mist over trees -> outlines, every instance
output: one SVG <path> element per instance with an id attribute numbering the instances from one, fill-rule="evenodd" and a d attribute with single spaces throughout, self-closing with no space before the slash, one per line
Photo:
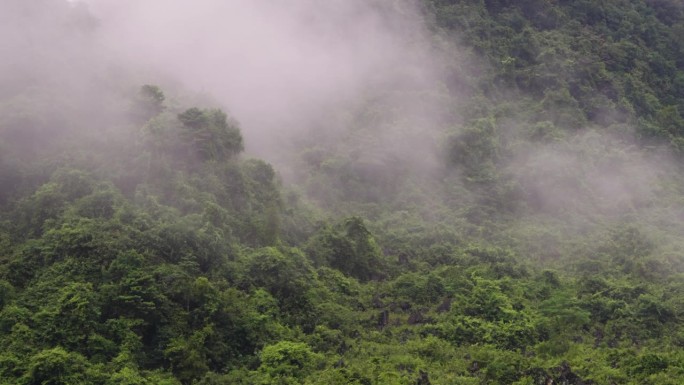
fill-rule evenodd
<path id="1" fill-rule="evenodd" d="M 547 1 L 355 0 L 264 2 L 250 1 L 4 0 L 0 10 L 0 384 L 197 384 L 680 384 L 684 378 L 684 172 L 682 165 L 684 134 L 684 4 L 674 0 Z"/>

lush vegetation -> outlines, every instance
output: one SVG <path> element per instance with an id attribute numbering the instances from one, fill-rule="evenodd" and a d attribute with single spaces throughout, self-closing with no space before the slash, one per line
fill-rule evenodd
<path id="1" fill-rule="evenodd" d="M 85 384 L 198 384 L 578 384 L 681 384 L 684 380 L 684 176 L 681 157 L 684 137 L 684 5 L 666 0 L 555 1 L 483 1 L 425 0 L 418 11 L 402 2 L 378 1 L 388 19 L 416 11 L 428 24 L 432 52 L 446 77 L 428 87 L 370 88 L 361 100 L 329 115 L 331 131 L 310 133 L 296 143 L 292 182 L 284 183 L 269 163 L 246 157 L 239 124 L 217 106 L 166 92 L 156 85 L 133 86 L 135 77 L 120 71 L 86 71 L 89 98 L 68 80 L 45 77 L 51 62 L 31 73 L 19 71 L 23 62 L 42 57 L 12 58 L 14 77 L 3 74 L 0 105 L 0 383 L 32 385 Z M 82 10 L 60 2 L 9 2 L 2 6 L 50 29 L 69 25 L 64 35 L 32 36 L 55 43 L 60 54 L 76 60 L 62 41 L 81 38 L 96 27 Z M 408 114 L 395 108 L 397 95 L 420 104 Z"/>

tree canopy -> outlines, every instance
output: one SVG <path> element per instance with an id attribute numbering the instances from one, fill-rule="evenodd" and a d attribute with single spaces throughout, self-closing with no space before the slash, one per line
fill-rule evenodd
<path id="1" fill-rule="evenodd" d="M 191 385 L 248 384 L 679 384 L 684 381 L 683 180 L 684 118 L 684 4 L 666 0 L 552 1 L 502 1 L 422 0 L 414 7 L 398 2 L 375 0 L 387 21 L 414 15 L 424 22 L 434 57 L 445 77 L 427 87 L 369 85 L 353 103 L 337 106 L 324 118 L 333 132 L 305 132 L 293 139 L 292 169 L 283 178 L 281 166 L 247 156 L 240 124 L 218 102 L 185 95 L 183 88 L 141 83 L 139 72 L 84 70 L 76 83 L 54 77 L 47 64 L 64 65 L 58 59 L 16 70 L 37 57 L 79 59 L 67 41 L 84 42 L 98 24 L 85 10 L 63 1 L 6 1 L 0 7 L 41 28 L 29 31 L 38 51 L 0 64 L 0 308 L 0 384 Z M 409 79 L 414 70 L 409 60 L 398 64 Z"/>

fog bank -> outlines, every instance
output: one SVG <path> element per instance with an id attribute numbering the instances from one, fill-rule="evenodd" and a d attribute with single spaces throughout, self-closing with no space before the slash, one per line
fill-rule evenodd
<path id="1" fill-rule="evenodd" d="M 323 2 L 310 0 L 269 1 L 235 0 L 230 1 L 204 0 L 190 2 L 177 0 L 91 0 L 87 3 L 98 22 L 105 46 L 118 58 L 159 77 L 159 81 L 168 78 L 178 81 L 189 90 L 210 95 L 240 121 L 249 153 L 275 161 L 274 152 L 295 134 L 310 129 L 343 103 L 354 101 L 363 92 L 381 87 L 393 87 L 402 82 L 411 82 L 419 87 L 435 81 L 435 68 L 427 54 L 424 27 L 415 6 L 407 1 L 388 2 L 384 1 L 337 0 Z"/>

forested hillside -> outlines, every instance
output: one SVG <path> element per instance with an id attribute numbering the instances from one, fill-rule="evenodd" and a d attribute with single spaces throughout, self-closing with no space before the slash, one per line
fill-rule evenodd
<path id="1" fill-rule="evenodd" d="M 392 46 L 390 60 L 358 58 L 371 69 L 333 98 L 308 109 L 283 104 L 295 114 L 273 133 L 242 125 L 222 99 L 146 63 L 135 66 L 103 38 L 108 18 L 83 3 L 58 0 L 4 0 L 0 10 L 0 384 L 44 385 L 397 384 L 494 384 L 543 385 L 684 384 L 684 3 L 677 0 L 530 1 L 389 0 L 331 1 L 331 8 L 295 0 L 290 5 L 306 15 L 297 22 L 319 23 L 332 45 L 357 17 L 367 30 L 388 33 L 372 40 Z M 201 42 L 193 41 L 169 67 L 204 68 L 190 60 Z M 321 10 L 343 13 L 338 25 L 328 25 Z M 111 2 L 109 12 L 119 12 L 132 2 Z M 334 58 L 346 45 L 324 53 Z M 269 105 L 250 92 L 256 106 Z M 216 66 L 231 72 L 230 61 Z"/>

